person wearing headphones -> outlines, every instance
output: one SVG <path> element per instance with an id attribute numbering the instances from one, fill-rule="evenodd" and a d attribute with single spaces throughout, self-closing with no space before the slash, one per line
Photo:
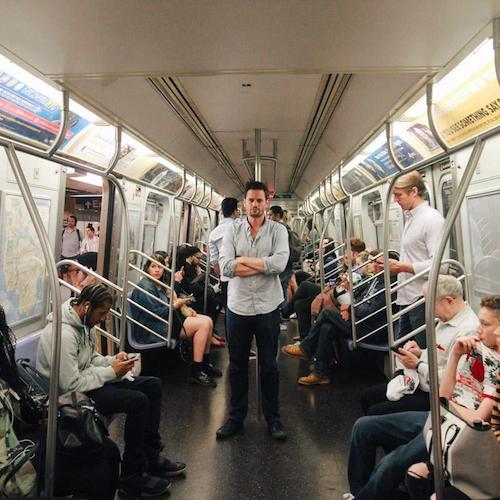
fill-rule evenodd
<path id="1" fill-rule="evenodd" d="M 184 463 L 169 460 L 159 453 L 163 448 L 158 430 L 160 422 L 162 391 L 160 378 L 141 376 L 134 378 L 127 375 L 136 360 L 135 356 L 124 352 L 119 353 L 114 356 L 103 356 L 96 351 L 96 335 L 94 327 L 105 320 L 113 303 L 113 296 L 103 284 L 84 287 L 79 296 L 63 303 L 62 310 L 61 345 L 59 388 L 62 392 L 77 391 L 87 394 L 95 403 L 98 410 L 105 415 L 124 412 L 126 416 L 124 436 L 125 446 L 119 483 L 119 488 L 136 495 L 154 496 L 164 494 L 170 486 L 170 482 L 165 478 L 183 473 L 186 468 Z M 46 378 L 50 378 L 52 345 L 52 313 L 48 317 L 48 322 L 40 338 L 37 357 L 37 370 Z"/>

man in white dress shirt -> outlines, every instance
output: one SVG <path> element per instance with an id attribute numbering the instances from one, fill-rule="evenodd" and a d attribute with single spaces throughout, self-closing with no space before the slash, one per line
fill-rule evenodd
<path id="1" fill-rule="evenodd" d="M 398 274 L 398 285 L 408 280 L 414 275 L 430 267 L 442 235 L 444 226 L 444 219 L 441 214 L 424 200 L 425 186 L 422 176 L 416 170 L 400 177 L 396 182 L 393 192 L 394 199 L 404 211 L 406 221 L 401 240 L 400 261 L 389 259 L 390 270 L 392 274 Z M 400 319 L 398 338 L 402 337 L 425 323 L 425 304 L 423 303 L 404 314 Z M 426 280 L 425 275 L 400 289 L 397 294 L 397 303 L 402 309 L 422 298 L 422 287 Z M 426 348 L 425 330 L 413 338 L 421 347 Z"/>
<path id="2" fill-rule="evenodd" d="M 224 235 L 231 224 L 235 222 L 239 217 L 238 200 L 234 198 L 224 198 L 221 204 L 222 218 L 217 227 L 212 230 L 209 236 L 210 262 L 216 272 L 220 277 L 220 283 L 224 306 L 227 306 L 227 292 L 229 277 L 221 276 L 219 264 L 220 252 L 221 252 Z"/>

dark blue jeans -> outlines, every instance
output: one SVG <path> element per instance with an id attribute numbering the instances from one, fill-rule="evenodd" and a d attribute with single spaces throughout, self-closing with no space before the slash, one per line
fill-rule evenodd
<path id="1" fill-rule="evenodd" d="M 161 380 L 156 377 L 139 376 L 133 382 L 127 380 L 114 383 L 107 383 L 102 387 L 86 393 L 95 403 L 98 410 L 105 415 L 110 415 L 116 413 L 126 413 L 124 436 L 125 447 L 121 470 L 122 476 L 140 473 L 144 470 L 147 461 L 155 460 L 161 449 L 161 442 L 158 430 L 160 421 L 162 392 Z"/>
<path id="2" fill-rule="evenodd" d="M 425 303 L 423 303 L 414 309 L 402 315 L 399 321 L 399 328 L 397 338 L 400 338 L 424 324 L 425 324 Z M 414 339 L 422 349 L 426 348 L 426 335 L 424 330 L 415 336 Z M 407 306 L 400 306 L 401 309 Z"/>
<path id="3" fill-rule="evenodd" d="M 332 361 L 334 357 L 334 341 L 338 338 L 351 338 L 351 322 L 343 319 L 338 311 L 334 309 L 324 309 L 319 315 L 314 325 L 310 328 L 309 333 L 300 343 L 302 350 L 310 357 L 315 357 L 314 373 L 320 377 L 328 377 Z"/>
<path id="4" fill-rule="evenodd" d="M 240 422 L 245 419 L 248 409 L 248 360 L 252 339 L 255 334 L 257 346 L 260 371 L 263 412 L 268 423 L 279 420 L 279 372 L 277 362 L 278 343 L 280 331 L 280 313 L 278 309 L 266 314 L 251 316 L 241 316 L 227 309 L 227 335 L 230 359 L 229 372 L 229 377 L 231 389 L 230 412 L 230 418 Z"/>
<path id="5" fill-rule="evenodd" d="M 428 455 L 422 431 L 429 412 L 404 412 L 392 414 L 362 417 L 355 422 L 352 432 L 351 444 L 348 463 L 348 476 L 351 492 L 357 499 L 384 499 L 393 498 L 398 486 L 404 479 L 408 467 L 415 463 L 427 460 Z M 388 453 L 375 468 L 376 450 L 380 446 Z"/>

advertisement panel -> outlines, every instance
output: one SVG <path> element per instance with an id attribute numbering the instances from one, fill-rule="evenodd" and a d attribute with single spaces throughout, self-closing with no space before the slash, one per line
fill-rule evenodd
<path id="1" fill-rule="evenodd" d="M 0 71 L 0 127 L 23 137 L 48 145 L 53 142 L 60 128 L 61 114 L 61 108 L 60 104 L 42 94 L 28 85 L 4 71 Z M 65 138 L 65 142 L 70 139 L 90 123 L 74 113 L 70 113 L 69 124 Z"/>

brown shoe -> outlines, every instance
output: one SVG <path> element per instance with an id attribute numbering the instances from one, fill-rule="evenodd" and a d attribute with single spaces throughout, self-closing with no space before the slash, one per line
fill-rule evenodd
<path id="1" fill-rule="evenodd" d="M 308 359 L 308 357 L 301 348 L 300 345 L 296 344 L 291 344 L 282 347 L 281 351 L 285 354 L 291 357 L 303 359 Z"/>
<path id="2" fill-rule="evenodd" d="M 302 377 L 298 379 L 298 383 L 302 385 L 321 385 L 330 384 L 330 378 L 326 377 L 320 377 L 315 374 L 312 371 L 308 376 Z"/>

